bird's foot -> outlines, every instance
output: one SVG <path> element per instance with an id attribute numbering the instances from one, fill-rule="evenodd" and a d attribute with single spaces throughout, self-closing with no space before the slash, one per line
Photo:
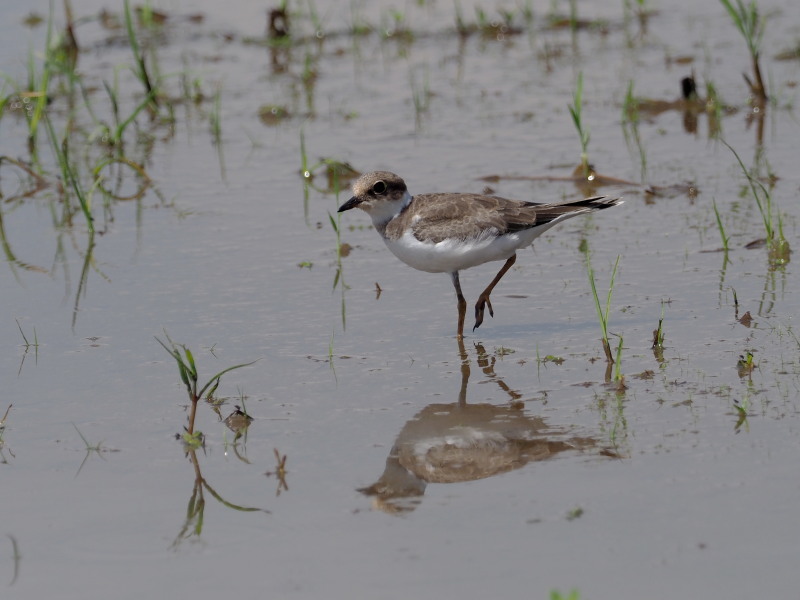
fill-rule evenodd
<path id="1" fill-rule="evenodd" d="M 489 295 L 481 295 L 478 300 L 475 306 L 475 317 L 476 321 L 474 326 L 473 331 L 479 327 L 482 324 L 484 316 L 484 309 L 488 307 L 489 313 L 492 318 L 494 317 L 493 309 L 490 300 Z"/>

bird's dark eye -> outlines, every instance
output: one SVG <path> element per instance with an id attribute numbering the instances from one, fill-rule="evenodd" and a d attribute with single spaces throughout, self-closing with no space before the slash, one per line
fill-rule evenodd
<path id="1" fill-rule="evenodd" d="M 385 182 L 381 181 L 378 181 L 373 185 L 372 190 L 376 195 L 380 196 L 385 195 L 387 190 L 387 186 Z"/>

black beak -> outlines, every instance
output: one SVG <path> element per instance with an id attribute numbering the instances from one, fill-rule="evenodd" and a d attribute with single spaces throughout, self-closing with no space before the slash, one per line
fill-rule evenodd
<path id="1" fill-rule="evenodd" d="M 339 207 L 337 212 L 343 212 L 354 208 L 363 202 L 356 197 L 351 197 L 349 200 Z"/>

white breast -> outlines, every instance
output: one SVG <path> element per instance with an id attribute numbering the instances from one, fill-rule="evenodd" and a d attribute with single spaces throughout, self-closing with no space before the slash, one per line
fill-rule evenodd
<path id="1" fill-rule="evenodd" d="M 465 240 L 446 240 L 438 243 L 422 242 L 416 239 L 409 230 L 400 238 L 396 240 L 383 239 L 387 246 L 395 256 L 413 268 L 428 272 L 445 272 L 449 273 L 473 267 L 487 262 L 507 259 L 519 249 L 528 246 L 538 234 L 535 228 L 521 232 L 499 236 L 489 235 L 477 239 Z"/>

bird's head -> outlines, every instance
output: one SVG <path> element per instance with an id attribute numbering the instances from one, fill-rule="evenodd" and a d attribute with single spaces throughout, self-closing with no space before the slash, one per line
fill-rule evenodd
<path id="1" fill-rule="evenodd" d="M 353 184 L 353 195 L 349 200 L 339 207 L 338 212 L 343 212 L 358 207 L 372 216 L 373 220 L 384 221 L 389 219 L 399 213 L 402 209 L 411 199 L 405 183 L 402 178 L 393 173 L 386 171 L 375 171 L 363 175 Z"/>

